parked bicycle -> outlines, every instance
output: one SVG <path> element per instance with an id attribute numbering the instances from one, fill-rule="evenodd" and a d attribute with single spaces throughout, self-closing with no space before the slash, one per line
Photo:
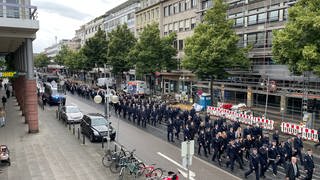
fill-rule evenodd
<path id="1" fill-rule="evenodd" d="M 134 162 L 138 162 L 138 161 L 134 156 L 134 154 L 135 150 L 134 150 L 130 152 L 128 156 L 128 153 L 126 156 L 122 157 L 118 160 L 113 160 L 110 165 L 109 167 L 111 172 L 114 173 L 118 173 L 120 172 L 122 167 L 126 165 L 128 163 Z"/>
<path id="2" fill-rule="evenodd" d="M 103 157 L 102 160 L 102 164 L 106 167 L 110 167 L 111 163 L 114 161 L 115 161 L 119 162 L 120 158 L 124 157 L 129 153 L 124 150 L 123 146 L 122 145 L 119 151 L 107 151 Z"/>
<path id="3" fill-rule="evenodd" d="M 159 177 L 161 177 L 163 174 L 163 170 L 160 168 L 155 168 L 155 166 L 156 164 L 147 165 L 143 164 L 143 166 L 140 172 L 142 176 L 144 174 L 146 178 Z"/>
<path id="4" fill-rule="evenodd" d="M 133 161 L 131 162 L 125 162 L 125 163 L 121 165 L 121 169 L 119 175 L 119 179 L 122 180 L 126 175 L 130 175 L 135 177 L 134 178 L 140 177 L 142 175 L 141 171 L 144 167 L 144 164 L 141 162 L 137 161 Z"/>

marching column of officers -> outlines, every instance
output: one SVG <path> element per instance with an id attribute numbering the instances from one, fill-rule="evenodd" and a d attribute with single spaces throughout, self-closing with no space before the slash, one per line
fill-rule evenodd
<path id="1" fill-rule="evenodd" d="M 178 108 L 170 108 L 165 102 L 147 99 L 143 99 L 128 95 L 118 93 L 120 102 L 114 105 L 114 109 L 116 114 L 145 128 L 147 123 L 153 126 L 165 122 L 167 126 L 167 138 L 169 142 L 174 142 L 174 136 L 178 141 L 180 138 L 180 132 L 182 131 L 184 141 L 189 140 L 197 140 L 198 144 L 198 154 L 201 155 L 202 150 L 206 157 L 212 154 L 211 161 L 218 161 L 219 166 L 223 166 L 222 157 L 226 160 L 226 167 L 234 170 L 235 161 L 239 164 L 240 169 L 244 169 L 243 167 L 247 162 L 249 166 L 249 171 L 244 173 L 245 178 L 254 172 L 256 179 L 265 178 L 265 173 L 271 166 L 273 175 L 277 177 L 277 172 L 278 166 L 283 166 L 286 171 L 286 179 L 290 180 L 294 180 L 300 176 L 300 169 L 297 162 L 297 156 L 300 161 L 300 165 L 303 165 L 306 173 L 305 180 L 311 180 L 314 172 L 314 164 L 311 148 L 303 155 L 303 142 L 300 134 L 294 138 L 290 138 L 285 142 L 280 142 L 278 129 L 273 133 L 271 138 L 268 134 L 263 134 L 262 129 L 258 123 L 252 127 L 248 126 L 242 130 L 239 121 L 228 123 L 226 118 L 219 118 L 211 119 L 209 115 L 205 116 L 204 121 L 194 109 L 187 111 L 183 111 Z M 68 88 L 71 92 L 76 91 L 78 95 L 95 97 L 96 91 L 84 87 L 72 86 Z M 88 95 L 84 95 L 80 92 L 84 92 Z"/>

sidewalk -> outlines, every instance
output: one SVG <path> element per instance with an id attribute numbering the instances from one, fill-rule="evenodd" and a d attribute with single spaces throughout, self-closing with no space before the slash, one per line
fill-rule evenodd
<path id="1" fill-rule="evenodd" d="M 7 114 L 7 121 L 5 127 L 0 128 L 0 144 L 5 144 L 10 148 L 11 166 L 0 165 L 0 179 L 3 180 L 52 180 L 81 179 L 85 180 L 90 179 L 94 180 L 117 179 L 117 175 L 113 174 L 101 164 L 101 156 L 102 152 L 99 152 L 89 144 L 83 145 L 79 142 L 75 136 L 71 134 L 63 124 L 58 122 L 55 118 L 55 114 L 52 110 L 48 109 L 45 110 L 39 109 L 39 126 L 40 132 L 36 134 L 29 134 L 28 130 L 20 111 L 15 98 L 13 97 L 9 97 L 6 110 Z M 3 91 L 0 92 L 0 97 L 2 97 Z"/>

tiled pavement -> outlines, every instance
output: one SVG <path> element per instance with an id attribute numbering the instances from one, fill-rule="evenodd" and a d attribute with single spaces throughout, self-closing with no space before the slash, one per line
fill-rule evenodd
<path id="1" fill-rule="evenodd" d="M 7 108 L 7 122 L 5 127 L 0 128 L 0 144 L 7 144 L 10 150 L 12 162 L 10 167 L 0 164 L 0 180 L 51 180 L 82 179 L 87 180 L 91 179 L 96 180 L 110 180 L 117 179 L 116 175 L 110 173 L 109 170 L 102 166 L 101 161 L 102 148 L 100 153 L 96 148 L 91 147 L 91 144 L 82 145 L 77 138 L 70 133 L 64 125 L 56 120 L 53 112 L 47 109 L 44 111 L 39 109 L 40 132 L 36 134 L 29 134 L 28 130 L 20 111 L 15 98 L 11 97 L 8 101 Z M 1 91 L 0 96 L 4 93 Z"/>

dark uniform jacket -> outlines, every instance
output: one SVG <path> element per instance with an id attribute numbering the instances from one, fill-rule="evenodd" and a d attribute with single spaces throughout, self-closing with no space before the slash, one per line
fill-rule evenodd
<path id="1" fill-rule="evenodd" d="M 298 177 L 300 176 L 299 168 L 297 163 L 296 162 L 297 171 L 296 175 L 294 172 L 294 168 L 292 163 L 290 163 L 287 168 L 286 173 L 286 178 L 289 178 L 289 180 L 294 180 Z"/>
<path id="2" fill-rule="evenodd" d="M 311 171 L 315 168 L 313 158 L 313 156 L 309 156 L 307 153 L 304 157 L 304 166 L 305 170 Z"/>

